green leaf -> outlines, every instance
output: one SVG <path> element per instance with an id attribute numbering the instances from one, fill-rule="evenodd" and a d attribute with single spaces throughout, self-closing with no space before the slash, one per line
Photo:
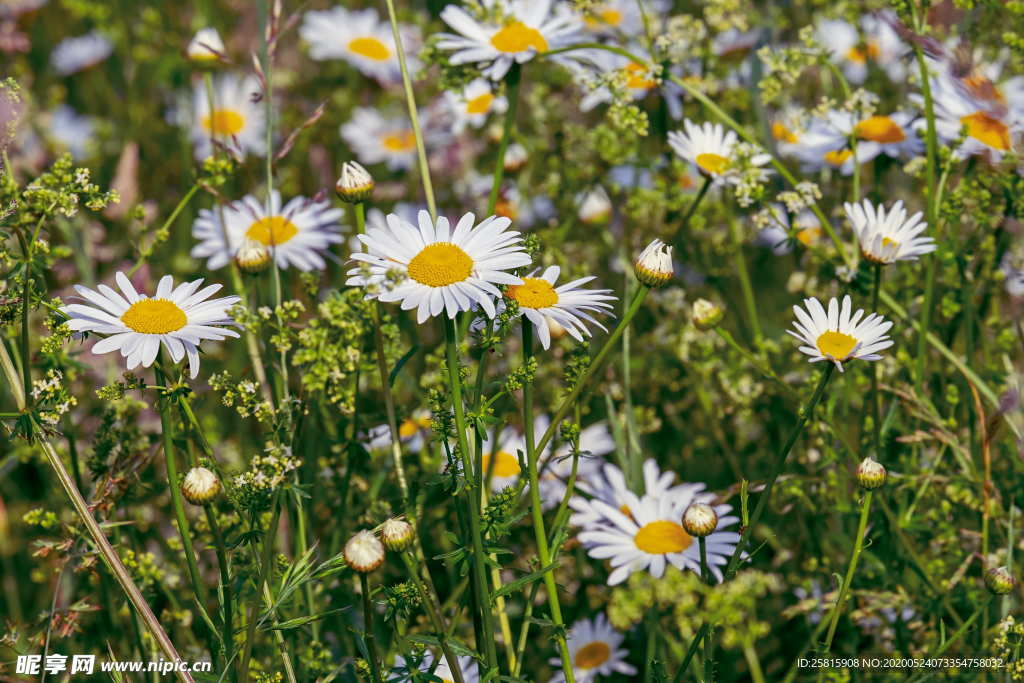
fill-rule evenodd
<path id="1" fill-rule="evenodd" d="M 545 567 L 525 575 L 503 586 L 492 594 L 492 601 L 521 589 L 542 578 L 547 571 L 556 569 L 559 565 L 557 561 L 550 564 Z"/>
<path id="2" fill-rule="evenodd" d="M 389 374 L 388 381 L 389 387 L 393 387 L 398 374 L 404 366 L 416 353 L 420 348 L 418 344 L 415 344 L 397 361 L 394 367 Z"/>

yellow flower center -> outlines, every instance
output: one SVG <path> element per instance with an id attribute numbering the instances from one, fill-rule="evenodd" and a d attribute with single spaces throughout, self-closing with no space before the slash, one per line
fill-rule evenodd
<path id="1" fill-rule="evenodd" d="M 394 152 L 405 152 L 413 149 L 415 145 L 415 137 L 412 131 L 400 131 L 386 134 L 381 138 L 381 143 L 385 149 Z"/>
<path id="2" fill-rule="evenodd" d="M 349 51 L 360 56 L 377 61 L 387 61 L 391 56 L 391 52 L 387 46 L 381 41 L 374 37 L 361 37 L 353 39 L 349 42 L 348 47 Z"/>
<path id="3" fill-rule="evenodd" d="M 298 232 L 297 226 L 284 216 L 277 215 L 264 217 L 252 223 L 246 232 L 248 238 L 267 246 L 275 246 L 284 244 L 291 240 Z"/>
<path id="4" fill-rule="evenodd" d="M 788 143 L 793 144 L 797 142 L 797 137 L 789 128 L 780 122 L 773 122 L 771 129 L 774 139 Z"/>
<path id="5" fill-rule="evenodd" d="M 552 306 L 558 303 L 559 299 L 558 295 L 551 284 L 542 278 L 526 277 L 522 285 L 515 285 L 508 287 L 507 296 L 515 301 L 521 306 L 534 309 L 540 309 Z"/>
<path id="6" fill-rule="evenodd" d="M 861 139 L 882 143 L 897 143 L 905 140 L 906 136 L 901 126 L 887 116 L 872 116 L 859 122 L 855 128 L 857 136 Z"/>
<path id="7" fill-rule="evenodd" d="M 835 166 L 840 166 L 848 159 L 852 156 L 852 150 L 846 149 L 839 150 L 835 150 L 827 152 L 823 155 L 823 159 L 829 164 Z"/>
<path id="8" fill-rule="evenodd" d="M 401 439 L 407 439 L 413 437 L 421 430 L 430 428 L 430 420 L 426 418 L 408 418 L 403 421 L 399 427 L 399 435 Z"/>
<path id="9" fill-rule="evenodd" d="M 800 230 L 796 235 L 797 240 L 809 247 L 816 243 L 822 237 L 822 229 L 815 227 L 811 227 Z"/>
<path id="10" fill-rule="evenodd" d="M 865 63 L 869 58 L 875 60 L 880 56 L 880 50 L 876 42 L 872 41 L 868 41 L 864 46 L 855 46 L 849 49 L 846 54 L 846 58 L 851 61 L 860 64 Z"/>
<path id="11" fill-rule="evenodd" d="M 520 467 L 517 458 L 513 455 L 504 451 L 500 451 L 495 454 L 485 454 L 482 458 L 482 464 L 483 472 L 486 474 L 490 468 L 490 460 L 492 456 L 495 458 L 492 474 L 494 477 L 505 478 L 516 476 L 520 473 Z"/>
<path id="12" fill-rule="evenodd" d="M 605 642 L 596 641 L 587 644 L 578 650 L 575 656 L 574 665 L 577 668 L 586 670 L 593 669 L 598 667 L 609 659 L 611 654 L 611 649 Z"/>
<path id="13" fill-rule="evenodd" d="M 135 332 L 146 334 L 165 334 L 179 330 L 187 324 L 187 317 L 184 311 L 174 302 L 160 298 L 150 298 L 138 301 L 131 305 L 121 316 L 121 321 Z"/>
<path id="14" fill-rule="evenodd" d="M 494 95 L 490 93 L 485 93 L 467 101 L 466 108 L 466 114 L 484 114 L 488 112 L 494 99 Z"/>
<path id="15" fill-rule="evenodd" d="M 624 68 L 628 75 L 627 82 L 627 86 L 632 89 L 650 90 L 656 86 L 657 82 L 649 77 L 649 71 L 645 66 L 635 63 L 631 63 Z"/>
<path id="16" fill-rule="evenodd" d="M 982 111 L 965 116 L 960 119 L 962 125 L 966 127 L 969 136 L 992 148 L 1004 151 L 1009 149 L 1011 145 L 1009 129 L 1003 122 Z"/>
<path id="17" fill-rule="evenodd" d="M 897 248 L 899 247 L 900 243 L 888 237 L 883 237 L 882 242 L 882 246 L 888 248 L 890 247 Z"/>
<path id="18" fill-rule="evenodd" d="M 548 43 L 539 31 L 518 21 L 513 21 L 502 28 L 492 36 L 491 41 L 492 46 L 501 52 L 508 53 L 519 53 L 532 48 L 541 53 L 546 52 L 548 48 Z"/>
<path id="19" fill-rule="evenodd" d="M 661 554 L 682 552 L 692 544 L 692 539 L 686 532 L 680 524 L 666 520 L 658 520 L 649 523 L 640 528 L 635 537 L 634 542 L 637 548 L 649 554 Z"/>
<path id="20" fill-rule="evenodd" d="M 826 357 L 841 360 L 845 359 L 853 350 L 858 341 L 852 336 L 836 331 L 827 331 L 818 337 L 817 344 L 819 351 Z"/>
<path id="21" fill-rule="evenodd" d="M 698 166 L 706 172 L 710 174 L 721 174 L 726 170 L 730 163 L 728 158 L 714 153 L 704 153 L 697 155 L 695 160 Z"/>
<path id="22" fill-rule="evenodd" d="M 417 254 L 410 262 L 408 266 L 408 275 L 415 281 L 430 287 L 442 287 L 466 280 L 470 275 L 474 265 L 473 260 L 459 247 L 449 242 L 439 242 L 428 245 Z"/>
<path id="23" fill-rule="evenodd" d="M 232 109 L 214 109 L 211 115 L 204 116 L 201 121 L 203 128 L 215 135 L 220 136 L 232 136 L 237 134 L 245 127 L 245 117 L 240 113 Z"/>

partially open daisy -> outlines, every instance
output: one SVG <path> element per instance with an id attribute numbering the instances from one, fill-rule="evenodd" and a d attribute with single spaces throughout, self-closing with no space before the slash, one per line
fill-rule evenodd
<path id="1" fill-rule="evenodd" d="M 199 368 L 199 343 L 204 340 L 221 340 L 227 337 L 239 337 L 238 333 L 223 326 L 235 324 L 227 311 L 240 300 L 238 296 L 231 296 L 207 300 L 222 287 L 218 283 L 199 290 L 203 278 L 173 287 L 173 278 L 168 275 L 160 279 L 154 297 L 139 294 L 124 273 L 118 272 L 115 278 L 121 292 L 101 283 L 96 291 L 78 284 L 74 289 L 89 303 L 64 305 L 60 310 L 71 318 L 67 323 L 74 332 L 92 332 L 108 336 L 93 345 L 92 352 L 99 355 L 118 349 L 126 360 L 126 369 L 131 370 L 139 366 L 150 367 L 163 344 L 175 364 L 187 355 L 192 379 L 197 376 Z"/>
<path id="2" fill-rule="evenodd" d="M 478 64 L 485 76 L 496 81 L 503 79 L 513 63 L 525 63 L 538 55 L 570 44 L 580 29 L 579 18 L 561 3 L 557 5 L 551 0 L 489 0 L 481 9 L 487 14 L 478 19 L 461 7 L 453 4 L 446 6 L 440 16 L 457 34 L 442 33 L 437 45 L 440 49 L 454 51 L 448 60 L 453 64 Z M 551 61 L 566 63 L 575 61 L 570 54 L 552 56 Z"/>
<path id="3" fill-rule="evenodd" d="M 478 78 L 470 82 L 459 92 L 446 91 L 444 95 L 452 118 L 451 129 L 454 134 L 461 134 L 467 127 L 478 128 L 484 125 L 491 113 L 499 114 L 506 111 L 508 104 L 506 97 L 495 94 L 494 89 L 488 79 Z"/>
<path id="4" fill-rule="evenodd" d="M 310 56 L 316 60 L 327 60 L 340 59 L 346 61 L 366 75 L 386 84 L 400 80 L 401 74 L 398 56 L 391 28 L 387 22 L 382 22 L 376 9 L 350 10 L 340 6 L 327 10 L 312 10 L 305 13 L 298 34 L 308 43 Z M 420 42 L 419 32 L 415 27 L 400 25 L 403 47 L 407 53 L 406 60 L 410 70 L 415 71 L 418 67 L 418 62 L 414 57 Z"/>
<path id="5" fill-rule="evenodd" d="M 224 74 L 214 79 L 212 112 L 207 93 L 202 83 L 197 81 L 193 89 L 193 119 L 191 136 L 194 147 L 195 158 L 201 160 L 211 155 L 214 149 L 211 139 L 242 159 L 248 152 L 258 156 L 265 156 L 265 118 L 264 105 L 253 102 L 252 95 L 260 91 L 259 83 L 254 76 L 241 77 L 233 74 Z"/>
<path id="6" fill-rule="evenodd" d="M 358 107 L 354 110 L 350 121 L 341 126 L 340 134 L 362 164 L 386 163 L 389 169 L 394 170 L 410 169 L 416 162 L 416 142 L 413 130 L 407 116 L 384 117 L 373 108 Z"/>
<path id="7" fill-rule="evenodd" d="M 63 77 L 91 67 L 108 58 L 114 50 L 111 42 L 99 32 L 95 31 L 85 35 L 67 38 L 60 42 L 54 49 L 50 57 L 51 63 L 55 71 Z"/>
<path id="8" fill-rule="evenodd" d="M 699 126 L 687 119 L 683 121 L 684 131 L 671 131 L 668 135 L 669 145 L 678 156 L 696 165 L 705 176 L 711 178 L 717 183 L 735 182 L 734 165 L 736 161 L 735 148 L 739 139 L 734 131 L 726 131 L 722 125 L 706 122 Z M 770 156 L 766 154 L 756 154 L 750 160 L 754 166 L 762 166 L 770 161 Z"/>
<path id="9" fill-rule="evenodd" d="M 566 638 L 573 667 L 574 679 L 581 683 L 591 683 L 599 676 L 605 676 L 617 673 L 632 677 L 637 673 L 637 669 L 625 661 L 629 651 L 620 647 L 624 639 L 623 635 L 612 626 L 603 612 L 592 620 L 584 619 L 574 622 Z M 550 683 L 561 683 L 566 680 L 564 671 L 558 670 Z M 549 663 L 557 668 L 563 663 L 560 658 L 552 658 Z"/>
<path id="10" fill-rule="evenodd" d="M 594 506 L 601 519 L 586 526 L 578 536 L 590 556 L 599 559 L 609 559 L 613 569 L 608 579 L 608 585 L 613 586 L 623 582 L 635 571 L 648 571 L 656 578 L 662 578 L 668 563 L 681 570 L 687 569 L 700 573 L 699 544 L 684 529 L 681 522 L 684 512 L 697 497 L 694 490 L 639 496 L 631 492 L 624 494 L 629 515 L 601 501 L 595 501 Z M 736 532 L 716 531 L 706 537 L 707 558 L 711 573 L 720 581 L 722 577 L 720 566 L 726 564 L 740 537 Z M 736 517 L 720 516 L 718 530 L 736 522 Z M 729 512 L 729 506 L 716 506 L 716 512 L 720 509 Z"/>
<path id="11" fill-rule="evenodd" d="M 449 220 L 442 216 L 433 221 L 427 211 L 420 211 L 416 226 L 394 214 L 387 215 L 385 226 L 372 226 L 359 238 L 368 251 L 353 254 L 351 258 L 367 265 L 349 270 L 347 285 L 372 287 L 368 295 L 385 302 L 400 302 L 403 310 L 417 309 L 417 321 L 422 324 L 430 317 L 446 312 L 450 318 L 479 304 L 490 318 L 495 315 L 495 300 L 502 296 L 496 285 L 522 285 L 524 280 L 506 271 L 529 265 L 530 257 L 523 249 L 520 233 L 507 230 L 512 221 L 492 215 L 474 227 L 475 215 L 466 213 L 452 229 Z M 380 288 L 394 271 L 406 277 L 392 288 Z"/>
<path id="12" fill-rule="evenodd" d="M 594 277 L 586 277 L 555 287 L 560 271 L 559 266 L 550 266 L 539 274 L 535 271 L 522 279 L 522 284 L 509 286 L 504 295 L 519 305 L 520 312 L 534 325 L 543 349 L 549 349 L 551 340 L 548 321 L 553 320 L 563 327 L 576 340 L 583 341 L 585 336 L 591 335 L 587 322 L 606 330 L 592 315 L 607 313 L 613 307 L 607 302 L 617 300 L 608 289 L 584 289 L 580 286 L 592 281 Z"/>
<path id="13" fill-rule="evenodd" d="M 917 260 L 919 256 L 935 251 L 936 245 L 932 238 L 920 235 L 928 228 L 921 211 L 909 216 L 901 200 L 896 202 L 888 211 L 881 205 L 875 207 L 868 199 L 856 204 L 846 203 L 844 207 L 856 233 L 862 254 L 866 260 L 879 264 L 887 264 L 904 260 Z"/>
<path id="14" fill-rule="evenodd" d="M 877 353 L 888 348 L 894 343 L 886 334 L 893 324 L 874 312 L 865 318 L 863 309 L 859 309 L 853 314 L 851 298 L 847 295 L 843 299 L 841 307 L 838 299 L 834 297 L 830 300 L 827 312 L 820 302 L 814 297 L 803 300 L 806 310 L 796 306 L 792 307 L 798 320 L 793 324 L 797 331 L 787 330 L 788 333 L 805 344 L 798 349 L 811 358 L 810 362 L 831 361 L 842 371 L 844 362 L 849 359 L 878 360 L 882 357 Z"/>
<path id="15" fill-rule="evenodd" d="M 227 264 L 248 240 L 264 246 L 273 254 L 278 266 L 282 268 L 294 267 L 304 271 L 324 269 L 325 263 L 322 254 L 334 243 L 341 242 L 339 221 L 343 214 L 341 209 L 331 207 L 330 202 L 296 197 L 282 207 L 280 194 L 276 190 L 272 194 L 269 214 L 265 202 L 251 195 L 220 208 L 201 210 L 193 226 L 193 235 L 200 242 L 190 251 L 193 258 L 208 258 L 207 266 L 211 269 L 219 268 Z"/>

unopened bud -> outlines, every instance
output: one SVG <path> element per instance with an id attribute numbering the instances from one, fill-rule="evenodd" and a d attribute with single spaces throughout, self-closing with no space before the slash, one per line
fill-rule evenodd
<path id="1" fill-rule="evenodd" d="M 702 298 L 695 301 L 692 307 L 692 319 L 695 326 L 700 330 L 705 331 L 710 330 L 718 326 L 724 316 L 724 310 L 719 306 L 712 302 Z"/>
<path id="2" fill-rule="evenodd" d="M 354 161 L 350 161 L 343 164 L 340 176 L 336 184 L 336 193 L 341 200 L 348 203 L 360 203 L 366 201 L 371 195 L 375 186 L 374 180 L 370 173 L 360 164 Z"/>
<path id="3" fill-rule="evenodd" d="M 212 501 L 221 492 L 221 483 L 215 473 L 205 467 L 193 467 L 186 475 L 181 484 L 181 491 L 186 500 L 195 505 L 204 505 Z"/>
<path id="4" fill-rule="evenodd" d="M 397 552 L 403 551 L 411 545 L 414 537 L 414 531 L 412 525 L 406 521 L 401 519 L 394 518 L 386 521 L 381 527 L 381 538 L 384 546 L 387 550 Z"/>
<path id="5" fill-rule="evenodd" d="M 215 28 L 208 27 L 198 30 L 186 49 L 186 56 L 193 63 L 203 66 L 214 66 L 223 60 L 226 52 L 225 45 L 218 32 Z"/>
<path id="6" fill-rule="evenodd" d="M 685 530 L 690 536 L 697 537 L 706 537 L 715 531 L 718 525 L 718 515 L 712 506 L 708 504 L 698 502 L 690 505 L 686 510 L 683 516 L 683 526 Z"/>
<path id="7" fill-rule="evenodd" d="M 880 487 L 885 483 L 887 476 L 887 472 L 884 466 L 867 456 L 860 464 L 857 470 L 857 479 L 860 486 L 865 489 L 872 490 Z"/>
<path id="8" fill-rule="evenodd" d="M 578 217 L 584 224 L 591 225 L 597 225 L 605 223 L 609 220 L 612 210 L 611 200 L 603 187 L 598 186 L 585 194 L 578 210 Z"/>
<path id="9" fill-rule="evenodd" d="M 507 147 L 504 159 L 504 171 L 513 173 L 522 169 L 528 161 L 528 152 L 520 143 L 512 143 Z"/>
<path id="10" fill-rule="evenodd" d="M 650 288 L 657 288 L 665 286 L 673 277 L 672 248 L 659 239 L 654 239 L 641 253 L 634 265 L 636 277 L 641 283 Z"/>
<path id="11" fill-rule="evenodd" d="M 360 530 L 346 544 L 343 550 L 343 556 L 347 564 L 356 571 L 362 573 L 368 573 L 374 571 L 383 563 L 385 556 L 385 549 L 383 545 L 373 532 L 366 530 Z"/>
<path id="12" fill-rule="evenodd" d="M 260 242 L 245 237 L 245 240 L 236 253 L 234 259 L 236 264 L 241 271 L 247 274 L 257 274 L 265 270 L 270 265 L 271 259 L 271 254 L 269 248 Z"/>
<path id="13" fill-rule="evenodd" d="M 1012 576 L 1005 566 L 990 569 L 985 575 L 985 583 L 990 592 L 997 595 L 1004 595 L 1013 591 L 1017 583 L 1016 579 Z"/>

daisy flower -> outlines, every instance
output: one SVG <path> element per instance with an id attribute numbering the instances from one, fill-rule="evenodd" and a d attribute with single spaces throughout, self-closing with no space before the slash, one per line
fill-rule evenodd
<path id="1" fill-rule="evenodd" d="M 917 260 L 919 256 L 932 252 L 937 248 L 932 238 L 920 235 L 927 229 L 927 224 L 922 220 L 923 212 L 918 212 L 909 217 L 902 200 L 896 202 L 887 213 L 883 205 L 876 207 L 866 199 L 857 204 L 845 203 L 844 208 L 857 236 L 862 255 L 868 260 L 877 264 L 887 264 L 904 260 Z"/>
<path id="2" fill-rule="evenodd" d="M 433 676 L 443 683 L 454 683 L 454 676 L 447 660 L 444 656 L 434 669 L 433 663 L 434 659 L 432 653 L 427 649 L 419 666 L 419 672 L 426 674 L 433 668 Z M 465 683 L 479 683 L 479 665 L 471 656 L 458 656 L 458 663 Z M 409 667 L 403 656 L 397 655 L 394 668 L 391 672 L 392 676 L 388 678 L 388 683 L 404 683 L 413 680 Z"/>
<path id="3" fill-rule="evenodd" d="M 386 163 L 390 170 L 406 170 L 412 168 L 416 161 L 416 144 L 414 132 L 407 116 L 399 116 L 386 118 L 373 108 L 359 107 L 354 110 L 350 121 L 342 125 L 340 129 L 341 136 L 353 151 L 360 162 L 366 164 Z"/>
<path id="4" fill-rule="evenodd" d="M 883 13 L 864 15 L 860 21 L 860 30 L 843 20 L 826 20 L 820 23 L 817 31 L 819 40 L 829 51 L 833 62 L 839 66 L 848 80 L 855 85 L 863 83 L 867 77 L 869 64 L 874 64 L 885 71 L 891 80 L 898 82 L 903 80 L 906 74 L 906 67 L 902 60 L 908 49 L 885 18 L 892 13 Z"/>
<path id="5" fill-rule="evenodd" d="M 99 32 L 94 31 L 86 35 L 64 39 L 54 49 L 50 57 L 51 64 L 59 75 L 66 76 L 83 70 L 95 65 L 109 57 L 114 49 L 111 42 Z"/>
<path id="6" fill-rule="evenodd" d="M 1024 113 L 1000 104 L 971 97 L 949 80 L 932 78 L 932 85 L 936 119 L 936 132 L 944 142 L 955 142 L 960 138 L 962 130 L 966 130 L 966 138 L 956 153 L 960 157 L 988 154 L 994 161 L 999 161 L 1005 153 L 1015 149 L 1015 140 L 1024 130 Z"/>
<path id="7" fill-rule="evenodd" d="M 555 3 L 551 0 L 491 0 L 483 4 L 486 16 L 476 18 L 460 6 L 448 4 L 439 16 L 458 34 L 442 33 L 437 44 L 438 48 L 454 52 L 449 59 L 452 65 L 477 64 L 485 76 L 495 81 L 501 81 L 514 63 L 525 63 L 540 54 L 569 45 L 574 41 L 580 28 L 579 18 L 564 5 Z M 563 54 L 552 57 L 551 61 L 567 64 L 576 64 L 576 58 Z"/>
<path id="8" fill-rule="evenodd" d="M 916 133 L 913 124 L 916 117 L 911 113 L 898 111 L 888 115 L 874 115 L 861 119 L 854 124 L 852 133 L 858 138 L 858 157 L 865 161 L 873 158 L 879 154 L 884 154 L 893 158 L 908 159 L 921 155 L 924 151 L 924 144 Z"/>
<path id="9" fill-rule="evenodd" d="M 334 243 L 341 242 L 339 221 L 343 214 L 342 209 L 332 208 L 328 200 L 318 201 L 299 196 L 292 199 L 282 207 L 280 193 L 275 190 L 272 194 L 269 213 L 265 202 L 251 195 L 220 208 L 201 210 L 193 226 L 193 236 L 200 242 L 190 251 L 193 258 L 208 258 L 207 267 L 213 269 L 220 268 L 229 262 L 247 240 L 263 245 L 271 251 L 279 268 L 295 267 L 303 271 L 324 269 L 325 263 L 322 254 Z"/>
<path id="10" fill-rule="evenodd" d="M 577 465 L 577 482 L 600 477 L 600 471 L 603 461 L 599 458 L 615 450 L 616 445 L 609 431 L 606 423 L 602 422 L 584 428 L 580 433 L 578 447 L 581 453 Z M 539 487 L 544 510 L 549 510 L 559 505 L 564 497 L 567 487 L 566 483 L 572 472 L 572 462 L 570 445 L 566 444 L 557 449 L 553 456 L 542 462 L 539 477 Z"/>
<path id="11" fill-rule="evenodd" d="M 810 362 L 831 361 L 843 372 L 843 362 L 849 359 L 878 360 L 882 357 L 877 353 L 892 346 L 894 342 L 886 334 L 893 324 L 874 312 L 864 318 L 864 311 L 859 309 L 851 315 L 852 303 L 849 295 L 843 297 L 841 308 L 838 299 L 834 297 L 830 300 L 827 312 L 820 302 L 814 297 L 803 300 L 806 310 L 796 306 L 792 307 L 798 320 L 793 324 L 797 331 L 787 330 L 789 334 L 806 345 L 798 347 L 801 352 L 811 357 Z"/>
<path id="12" fill-rule="evenodd" d="M 501 114 L 507 110 L 508 103 L 505 97 L 496 95 L 490 82 L 482 78 L 477 78 L 470 82 L 458 93 L 446 91 L 444 96 L 452 117 L 451 129 L 454 134 L 461 134 L 467 127 L 478 128 L 482 127 L 491 113 Z"/>
<path id="13" fill-rule="evenodd" d="M 397 50 L 389 23 L 381 20 L 375 9 L 349 10 L 340 6 L 327 10 L 314 10 L 306 12 L 299 30 L 300 37 L 309 45 L 310 56 L 316 61 L 343 59 L 365 75 L 385 84 L 400 81 L 401 73 Z M 400 25 L 403 47 L 406 52 L 406 60 L 411 73 L 418 69 L 418 62 L 414 57 L 420 42 L 419 32 L 415 27 Z"/>
<path id="14" fill-rule="evenodd" d="M 351 258 L 367 265 L 349 270 L 346 284 L 378 288 L 396 271 L 406 278 L 391 288 L 371 292 L 367 295 L 385 302 L 400 302 L 403 310 L 418 309 L 417 319 L 420 324 L 444 311 L 450 318 L 479 304 L 490 317 L 495 316 L 495 300 L 502 297 L 496 285 L 521 285 L 524 280 L 506 271 L 529 265 L 530 257 L 523 249 L 520 233 L 507 230 L 512 221 L 492 215 L 474 227 L 475 215 L 466 213 L 452 229 L 448 218 L 442 216 L 433 221 L 427 211 L 420 211 L 416 226 L 394 214 L 387 215 L 386 225 L 369 226 L 365 234 L 358 236 L 367 251 L 353 254 Z"/>
<path id="15" fill-rule="evenodd" d="M 639 497 L 630 491 L 624 494 L 629 511 L 628 515 L 602 501 L 594 501 L 594 507 L 601 516 L 600 521 L 588 525 L 577 536 L 594 559 L 609 559 L 613 570 L 607 579 L 610 587 L 624 582 L 634 571 L 648 571 L 654 578 L 661 578 L 669 564 L 681 570 L 686 569 L 700 573 L 699 545 L 684 529 L 680 522 L 685 511 L 697 497 L 696 491 L 690 490 Z M 706 536 L 707 559 L 711 573 L 721 582 L 722 578 L 721 566 L 726 564 L 740 538 L 738 533 L 718 530 Z M 717 530 L 739 521 L 734 517 L 724 516 L 719 519 Z M 720 509 L 730 510 L 730 506 L 716 506 L 716 512 Z"/>
<path id="16" fill-rule="evenodd" d="M 548 320 L 553 320 L 563 327 L 578 342 L 592 335 L 585 323 L 589 322 L 605 330 L 591 315 L 609 312 L 613 306 L 607 302 L 617 300 L 608 289 L 593 290 L 580 287 L 593 280 L 593 276 L 578 279 L 555 288 L 555 284 L 560 273 L 559 266 L 550 266 L 538 276 L 536 270 L 522 279 L 522 284 L 509 286 L 504 295 L 519 305 L 520 313 L 534 325 L 543 349 L 549 349 L 551 340 Z"/>
<path id="17" fill-rule="evenodd" d="M 622 647 L 624 635 L 612 627 L 604 613 L 600 613 L 594 620 L 584 619 L 575 622 L 570 629 L 567 638 L 567 643 L 573 666 L 574 679 L 580 683 L 592 683 L 599 676 L 605 676 L 617 673 L 633 677 L 638 669 L 624 661 L 630 652 Z M 552 679 L 550 683 L 562 683 L 565 679 L 565 673 L 559 670 Z M 549 662 L 553 667 L 559 668 L 562 662 L 560 658 L 553 658 Z"/>
<path id="18" fill-rule="evenodd" d="M 191 378 L 196 378 L 199 368 L 199 343 L 204 340 L 221 340 L 227 337 L 239 337 L 238 333 L 223 326 L 235 324 L 227 311 L 240 300 L 237 295 L 207 300 L 222 287 L 218 283 L 199 290 L 203 278 L 174 287 L 170 274 L 160 279 L 154 297 L 139 294 L 124 273 L 118 272 L 115 277 L 121 293 L 106 285 L 98 285 L 99 292 L 78 284 L 74 288 L 87 304 L 68 304 L 60 308 L 69 318 L 68 325 L 74 332 L 92 332 L 108 336 L 93 345 L 92 352 L 98 355 L 118 350 L 126 360 L 126 369 L 131 370 L 139 366 L 148 367 L 154 362 L 162 344 L 175 364 L 187 355 Z"/>
<path id="19" fill-rule="evenodd" d="M 736 176 L 732 167 L 737 160 L 735 152 L 738 140 L 735 131 L 726 131 L 722 125 L 706 122 L 699 126 L 685 119 L 683 123 L 685 131 L 671 131 L 668 135 L 669 145 L 679 157 L 696 165 L 705 176 L 713 179 L 717 183 L 736 182 Z M 762 166 L 770 161 L 770 154 L 756 154 L 750 160 L 754 166 Z"/>
<path id="20" fill-rule="evenodd" d="M 206 90 L 201 82 L 196 82 L 193 91 L 193 117 L 191 138 L 194 146 L 194 153 L 197 160 L 203 160 L 214 152 L 211 138 L 238 157 L 243 158 L 248 152 L 258 156 L 265 156 L 265 113 L 263 105 L 253 102 L 252 95 L 260 91 L 259 83 L 253 75 L 243 77 L 232 74 L 224 74 L 214 79 L 212 112 Z"/>

